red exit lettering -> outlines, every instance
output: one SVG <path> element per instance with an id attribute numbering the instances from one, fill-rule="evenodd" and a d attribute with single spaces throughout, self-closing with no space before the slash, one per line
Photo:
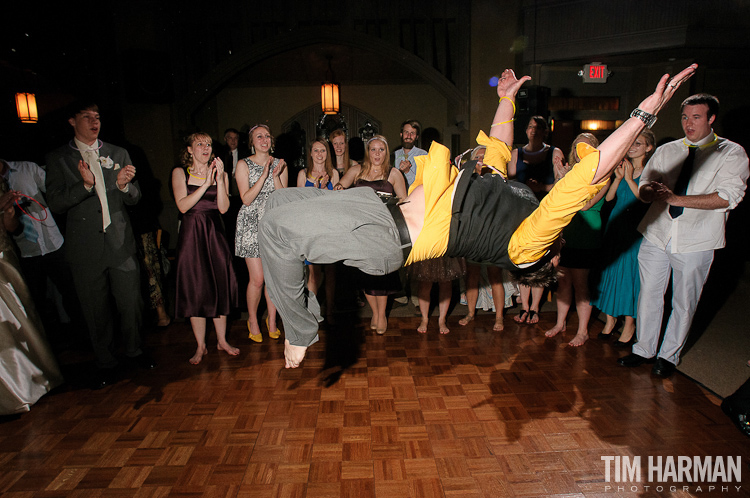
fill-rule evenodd
<path id="1" fill-rule="evenodd" d="M 600 79 L 604 77 L 604 73 L 605 67 L 603 66 L 595 66 L 591 65 L 589 69 L 589 77 L 593 79 Z"/>

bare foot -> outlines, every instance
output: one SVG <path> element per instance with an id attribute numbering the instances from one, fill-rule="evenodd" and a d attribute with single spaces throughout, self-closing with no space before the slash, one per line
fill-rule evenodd
<path id="1" fill-rule="evenodd" d="M 521 310 L 518 315 L 515 316 L 514 319 L 517 323 L 525 323 L 527 322 L 527 318 L 529 314 L 529 310 Z"/>
<path id="2" fill-rule="evenodd" d="M 376 320 L 377 317 L 373 316 L 371 320 L 370 327 L 371 330 L 375 330 L 377 329 L 377 325 Z"/>
<path id="3" fill-rule="evenodd" d="M 304 359 L 307 347 L 291 345 L 287 338 L 285 341 L 284 357 L 285 355 L 285 368 L 297 368 L 303 359 Z"/>
<path id="4" fill-rule="evenodd" d="M 558 333 L 563 332 L 566 330 L 566 323 L 561 324 L 563 325 L 556 325 L 552 328 L 548 330 L 545 332 L 545 336 L 549 338 L 553 337 L 558 334 Z"/>
<path id="5" fill-rule="evenodd" d="M 535 324 L 539 322 L 539 318 L 538 311 L 533 310 L 529 310 L 528 315 L 527 322 L 525 323 L 531 324 Z"/>
<path id="6" fill-rule="evenodd" d="M 203 358 L 203 356 L 207 355 L 207 349 L 205 345 L 201 346 L 198 346 L 198 347 L 195 354 L 194 355 L 189 361 L 191 364 L 196 365 L 200 363 Z"/>
<path id="7" fill-rule="evenodd" d="M 428 318 L 422 318 L 421 322 L 417 329 L 418 333 L 425 333 L 427 332 L 428 324 Z"/>
<path id="8" fill-rule="evenodd" d="M 582 332 L 584 333 L 579 332 L 569 343 L 568 345 L 573 347 L 577 347 L 581 346 L 588 340 L 589 336 L 587 332 Z"/>
<path id="9" fill-rule="evenodd" d="M 439 320 L 439 332 L 441 335 L 445 335 L 450 333 L 450 331 L 445 321 L 443 320 Z"/>
<path id="10" fill-rule="evenodd" d="M 499 332 L 504 330 L 504 321 L 502 317 L 500 317 L 495 319 L 495 322 L 493 327 L 493 331 Z"/>
<path id="11" fill-rule="evenodd" d="M 458 323 L 462 326 L 465 326 L 476 318 L 474 314 L 467 314 L 464 318 L 460 319 Z"/>
<path id="12" fill-rule="evenodd" d="M 235 356 L 239 355 L 240 351 L 239 349 L 232 346 L 225 342 L 225 343 L 221 344 L 220 342 L 217 346 L 218 350 L 227 352 L 230 356 Z"/>

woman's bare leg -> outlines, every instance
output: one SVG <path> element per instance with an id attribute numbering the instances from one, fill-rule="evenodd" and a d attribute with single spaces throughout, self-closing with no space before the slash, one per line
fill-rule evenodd
<path id="1" fill-rule="evenodd" d="M 493 331 L 502 331 L 504 328 L 503 317 L 505 302 L 505 292 L 503 282 L 502 269 L 498 267 L 488 266 L 487 268 L 488 276 L 491 287 L 492 297 L 496 315 Z"/>
<path id="2" fill-rule="evenodd" d="M 475 318 L 477 299 L 478 301 L 478 288 L 481 266 L 476 264 L 467 264 L 466 285 L 466 289 L 465 293 L 466 297 L 468 310 L 466 316 L 458 321 L 460 326 L 465 326 Z"/>
<path id="3" fill-rule="evenodd" d="M 452 281 L 444 281 L 439 283 L 439 333 L 444 335 L 450 333 L 449 329 L 446 322 L 447 315 L 450 304 L 452 293 Z"/>
<path id="4" fill-rule="evenodd" d="M 545 332 L 545 337 L 553 337 L 559 333 L 566 330 L 566 318 L 571 305 L 572 297 L 572 279 L 569 269 L 565 268 L 561 272 L 558 282 L 558 288 L 556 294 L 557 318 L 556 325 Z"/>
<path id="5" fill-rule="evenodd" d="M 420 281 L 418 284 L 418 294 L 419 306 L 421 317 L 421 322 L 417 329 L 418 333 L 426 333 L 428 328 L 430 304 L 430 294 L 432 287 L 432 282 L 428 281 Z"/>
<path id="6" fill-rule="evenodd" d="M 213 319 L 214 326 L 215 328 L 218 341 L 217 349 L 222 350 L 226 352 L 230 355 L 235 356 L 239 354 L 240 350 L 230 345 L 226 340 L 226 334 L 227 318 L 225 314 L 221 316 Z"/>
<path id="7" fill-rule="evenodd" d="M 201 317 L 190 317 L 191 327 L 197 343 L 197 348 L 195 354 L 189 361 L 192 364 L 196 365 L 200 363 L 203 358 L 207 353 L 205 338 L 206 334 L 206 319 Z"/>
<path id="8" fill-rule="evenodd" d="M 264 282 L 262 264 L 260 258 L 245 258 L 246 264 L 248 268 L 249 276 L 249 281 L 247 291 L 248 325 L 251 335 L 258 336 L 261 332 L 257 314 L 259 305 L 263 291 Z"/>
<path id="9" fill-rule="evenodd" d="M 570 346 L 578 347 L 584 344 L 589 337 L 588 332 L 588 326 L 592 312 L 592 307 L 590 303 L 588 284 L 589 269 L 573 269 L 572 272 L 576 306 L 579 324 L 577 334 L 569 343 Z"/>

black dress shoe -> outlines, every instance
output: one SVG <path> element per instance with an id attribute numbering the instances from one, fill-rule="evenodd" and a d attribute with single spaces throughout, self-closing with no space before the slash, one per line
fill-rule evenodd
<path id="1" fill-rule="evenodd" d="M 662 358 L 658 358 L 652 369 L 652 374 L 664 378 L 668 378 L 674 373 L 676 369 L 676 365 Z"/>
<path id="2" fill-rule="evenodd" d="M 600 340 L 607 341 L 611 340 L 613 336 L 613 332 L 607 333 L 609 334 L 603 334 L 605 333 L 601 332 L 597 335 L 597 339 Z"/>
<path id="3" fill-rule="evenodd" d="M 625 342 L 619 340 L 615 341 L 612 343 L 612 347 L 620 349 L 628 348 L 632 346 L 635 342 L 635 335 L 633 335 L 630 340 L 629 340 Z"/>
<path id="4" fill-rule="evenodd" d="M 741 411 L 734 403 L 731 396 L 729 396 L 723 400 L 721 407 L 722 411 L 729 417 L 737 428 L 746 436 L 750 437 L 750 415 Z"/>
<path id="5" fill-rule="evenodd" d="M 100 368 L 92 375 L 91 385 L 91 389 L 98 390 L 114 384 L 117 381 L 116 368 Z"/>
<path id="6" fill-rule="evenodd" d="M 651 359 L 640 356 L 634 353 L 625 356 L 618 359 L 617 362 L 619 365 L 627 367 L 636 367 L 641 365 L 649 361 Z"/>
<path id="7" fill-rule="evenodd" d="M 147 370 L 150 370 L 156 368 L 156 363 L 152 356 L 145 352 L 139 355 L 134 358 L 140 368 Z"/>

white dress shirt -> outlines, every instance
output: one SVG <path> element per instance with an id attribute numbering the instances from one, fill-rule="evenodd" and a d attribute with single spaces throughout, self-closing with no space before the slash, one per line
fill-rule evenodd
<path id="1" fill-rule="evenodd" d="M 8 161 L 9 168 L 7 177 L 10 188 L 29 196 L 41 204 L 41 206 L 35 202 L 26 205 L 22 208 L 34 218 L 24 214 L 18 219 L 23 225 L 23 233 L 14 237 L 23 258 L 46 255 L 59 249 L 63 243 L 63 237 L 59 230 L 42 194 L 46 192 L 45 183 L 46 172 L 35 163 L 23 161 L 12 162 Z"/>
<path id="2" fill-rule="evenodd" d="M 716 137 L 713 132 L 695 144 L 685 138 L 668 143 L 658 148 L 640 176 L 639 187 L 653 181 L 658 181 L 673 189 L 688 153 L 688 145 L 698 145 L 692 174 L 685 195 L 699 195 L 716 193 L 728 203 L 728 207 L 711 210 L 690 208 L 685 208 L 683 214 L 675 219 L 670 216 L 667 203 L 662 201 L 653 202 L 638 228 L 645 238 L 664 251 L 671 239 L 671 253 L 686 253 L 718 249 L 725 246 L 725 227 L 729 211 L 735 208 L 743 198 L 750 171 L 748 165 L 748 156 L 740 145 L 723 138 Z"/>

